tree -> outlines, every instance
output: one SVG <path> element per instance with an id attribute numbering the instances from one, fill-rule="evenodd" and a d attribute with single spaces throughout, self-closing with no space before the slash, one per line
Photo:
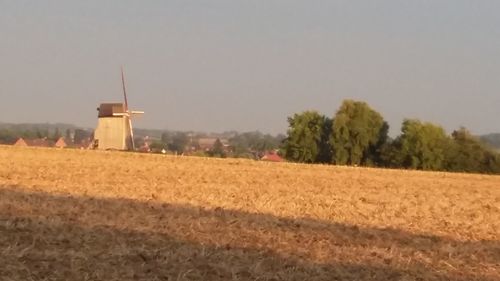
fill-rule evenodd
<path id="1" fill-rule="evenodd" d="M 161 142 L 164 144 L 168 144 L 172 142 L 172 137 L 170 133 L 168 132 L 162 132 L 161 137 Z"/>
<path id="2" fill-rule="evenodd" d="M 12 144 L 16 141 L 18 137 L 15 133 L 10 130 L 6 129 L 0 129 L 0 144 Z"/>
<path id="3" fill-rule="evenodd" d="M 434 124 L 413 119 L 405 119 L 402 125 L 402 133 L 393 143 L 393 158 L 391 162 L 396 166 L 415 169 L 430 170 L 443 170 L 446 156 L 445 151 L 450 144 L 450 140 L 447 136 L 443 128 Z"/>
<path id="4" fill-rule="evenodd" d="M 186 133 L 178 132 L 172 138 L 172 142 L 168 144 L 168 146 L 169 150 L 182 154 L 184 151 L 186 147 L 189 142 L 189 139 Z"/>
<path id="5" fill-rule="evenodd" d="M 289 128 L 287 132 L 287 136 L 284 142 L 282 149 L 285 158 L 292 161 L 308 163 L 314 163 L 326 160 L 325 162 L 329 160 L 326 154 L 330 152 L 328 145 L 323 142 L 328 142 L 328 138 L 325 137 L 325 124 L 328 125 L 332 123 L 324 116 L 315 111 L 306 111 L 288 118 Z"/>
<path id="6" fill-rule="evenodd" d="M 62 136 L 60 132 L 59 128 L 56 127 L 52 137 L 52 140 L 56 141 Z"/>
<path id="7" fill-rule="evenodd" d="M 389 131 L 389 127 L 388 123 L 384 121 L 381 129 L 380 130 L 379 138 L 375 145 L 370 145 L 366 155 L 366 158 L 368 163 L 367 164 L 371 165 L 382 166 L 384 162 L 383 155 L 384 149 L 389 146 L 389 145 L 391 141 L 388 135 Z"/>
<path id="8" fill-rule="evenodd" d="M 496 174 L 500 174 L 500 154 L 495 152 L 491 150 L 487 150 L 484 155 L 484 158 L 482 163 L 483 170 L 482 168 L 481 172 L 486 173 Z"/>
<path id="9" fill-rule="evenodd" d="M 83 141 L 88 139 L 91 137 L 91 133 L 85 130 L 81 129 L 75 129 L 74 134 L 74 143 L 77 144 L 81 144 L 82 142 Z"/>
<path id="10" fill-rule="evenodd" d="M 321 163 L 331 163 L 333 155 L 332 148 L 330 141 L 332 133 L 333 120 L 327 117 L 324 117 L 320 139 L 318 146 L 319 152 L 316 158 L 316 162 Z"/>
<path id="11" fill-rule="evenodd" d="M 478 138 L 474 137 L 466 128 L 461 128 L 452 133 L 452 140 L 451 145 L 447 148 L 445 168 L 450 171 L 465 172 L 496 173 L 500 172 L 499 165 L 500 163 L 498 155 Z"/>
<path id="12" fill-rule="evenodd" d="M 258 131 L 253 132 L 247 132 L 239 134 L 237 133 L 229 139 L 229 143 L 233 150 L 233 156 L 237 157 L 254 158 L 256 155 L 263 154 L 268 151 L 277 149 L 280 145 L 285 137 L 283 135 L 273 136 L 268 134 L 264 134 Z"/>
<path id="13" fill-rule="evenodd" d="M 71 133 L 71 129 L 67 128 L 65 134 L 65 140 L 67 143 L 72 142 Z"/>
<path id="14" fill-rule="evenodd" d="M 163 151 L 161 150 L 168 150 L 168 145 L 164 143 L 161 141 L 152 141 L 152 142 L 149 146 L 152 152 L 158 153 Z"/>
<path id="15" fill-rule="evenodd" d="M 349 100 L 345 100 L 337 112 L 333 120 L 332 133 L 330 142 L 332 147 L 334 163 L 343 165 L 347 164 L 352 165 L 368 165 L 377 164 L 380 160 L 380 150 L 386 141 L 389 126 L 380 114 L 369 107 L 367 103 L 358 101 Z"/>
<path id="16" fill-rule="evenodd" d="M 499 148 L 500 150 L 500 133 L 493 133 L 495 134 L 490 134 L 481 136 L 480 139 L 480 140 L 498 150 Z"/>
<path id="17" fill-rule="evenodd" d="M 38 138 L 42 138 L 43 136 L 41 131 L 37 129 L 36 132 L 37 139 Z"/>
<path id="18" fill-rule="evenodd" d="M 212 148 L 209 152 L 209 155 L 212 157 L 216 157 L 225 158 L 226 156 L 223 145 L 219 138 L 217 138 Z"/>

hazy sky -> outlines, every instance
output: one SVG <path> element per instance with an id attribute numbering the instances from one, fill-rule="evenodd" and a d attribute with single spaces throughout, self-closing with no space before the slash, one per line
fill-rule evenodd
<path id="1" fill-rule="evenodd" d="M 119 66 L 124 65 L 128 84 L 129 102 L 132 108 L 147 111 L 144 116 L 136 120 L 136 127 L 168 129 L 214 131 L 237 130 L 259 130 L 272 133 L 286 132 L 286 117 L 294 113 L 313 108 L 332 117 L 344 98 L 365 100 L 390 122 L 392 135 L 398 133 L 402 118 L 409 117 L 440 123 L 449 131 L 464 125 L 476 133 L 500 132 L 500 1 L 431 0 L 427 1 L 341 1 L 283 0 L 239 1 L 235 0 L 177 1 L 14 1 L 0 0 L 0 122 L 61 122 L 94 127 L 97 121 L 96 108 L 100 102 L 122 100 Z"/>

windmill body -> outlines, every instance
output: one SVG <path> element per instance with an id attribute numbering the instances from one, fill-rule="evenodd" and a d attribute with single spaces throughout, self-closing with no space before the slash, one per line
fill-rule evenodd
<path id="1" fill-rule="evenodd" d="M 125 111 L 125 107 L 123 103 L 104 103 L 99 106 L 98 122 L 97 127 L 94 133 L 94 144 L 97 149 L 112 150 L 134 150 L 131 124 L 129 114 Z"/>
<path id="2" fill-rule="evenodd" d="M 125 86 L 125 81 L 122 68 L 122 79 L 124 99 L 124 103 L 101 103 L 98 109 L 98 122 L 97 127 L 94 133 L 94 148 L 106 150 L 135 150 L 132 123 L 132 115 L 142 114 L 145 112 L 139 111 L 133 111 L 129 110 Z"/>

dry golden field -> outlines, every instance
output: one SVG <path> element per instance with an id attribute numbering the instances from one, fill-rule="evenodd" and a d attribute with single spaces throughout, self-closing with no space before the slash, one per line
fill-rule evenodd
<path id="1" fill-rule="evenodd" d="M 262 162 L 230 159 L 226 160 L 128 153 L 30 148 L 0 146 L 0 280 L 492 280 L 500 280 L 500 177 L 494 176 L 420 172 Z"/>

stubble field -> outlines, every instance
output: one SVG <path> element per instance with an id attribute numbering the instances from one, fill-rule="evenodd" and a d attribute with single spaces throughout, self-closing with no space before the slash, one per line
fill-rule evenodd
<path id="1" fill-rule="evenodd" d="M 500 280 L 500 177 L 494 176 L 420 172 L 281 163 L 268 163 L 245 160 L 163 156 L 131 153 L 27 148 L 0 146 L 0 280 L 492 280 Z"/>

